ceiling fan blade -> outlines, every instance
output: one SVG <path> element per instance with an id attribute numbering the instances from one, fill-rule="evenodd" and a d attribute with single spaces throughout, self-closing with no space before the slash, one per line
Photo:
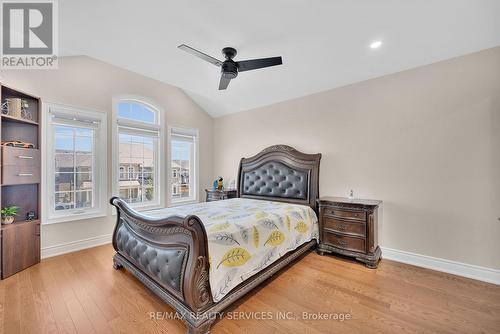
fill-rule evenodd
<path id="1" fill-rule="evenodd" d="M 282 57 L 269 57 L 271 58 L 267 58 L 248 60 L 240 61 L 236 62 L 238 69 L 239 72 L 258 69 L 272 66 L 281 65 L 282 63 Z"/>
<path id="2" fill-rule="evenodd" d="M 206 54 L 202 52 L 188 46 L 184 44 L 182 44 L 178 46 L 178 48 L 189 53 L 198 57 L 208 62 L 220 67 L 223 63 L 217 59 Z"/>
<path id="3" fill-rule="evenodd" d="M 227 89 L 228 86 L 231 80 L 230 78 L 227 78 L 222 75 L 220 81 L 219 86 L 219 90 L 223 90 Z"/>

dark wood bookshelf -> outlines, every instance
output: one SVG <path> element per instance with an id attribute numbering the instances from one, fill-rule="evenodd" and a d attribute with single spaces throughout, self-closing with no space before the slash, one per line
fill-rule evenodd
<path id="1" fill-rule="evenodd" d="M 11 224 L 1 225 L 0 232 L 0 277 L 4 279 L 28 267 L 40 262 L 40 227 L 41 207 L 40 203 L 41 181 L 41 128 L 39 122 L 41 118 L 41 102 L 39 98 L 18 90 L 0 84 L 0 98 L 2 105 L 6 98 L 19 98 L 28 102 L 28 110 L 32 119 L 25 119 L 7 114 L 2 111 L 0 118 L 0 136 L 2 144 L 9 141 L 19 141 L 34 145 L 34 148 L 25 148 L 2 145 L 0 151 L 0 172 L 1 176 L 0 191 L 0 204 L 2 208 L 14 205 L 20 207 L 15 222 Z M 26 220 L 29 211 L 35 212 L 34 220 Z"/>

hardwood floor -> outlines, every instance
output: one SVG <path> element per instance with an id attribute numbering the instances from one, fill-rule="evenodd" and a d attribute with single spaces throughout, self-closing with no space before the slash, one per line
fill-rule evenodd
<path id="1" fill-rule="evenodd" d="M 377 270 L 372 270 L 349 260 L 310 253 L 241 302 L 213 327 L 212 333 L 391 333 L 500 333 L 500 286 L 485 283 L 385 260 L 381 262 Z M 44 260 L 39 264 L 0 282 L 0 333 L 185 333 L 186 328 L 180 319 L 161 319 L 172 310 L 123 269 L 117 272 L 112 267 L 113 248 L 107 245 Z M 302 312 L 335 314 L 349 314 L 351 318 L 345 321 L 302 319 Z M 264 320 L 241 319 L 253 316 Z M 291 317 L 286 319 L 278 319 L 278 315 Z M 151 312 L 155 312 L 156 319 L 151 319 Z"/>

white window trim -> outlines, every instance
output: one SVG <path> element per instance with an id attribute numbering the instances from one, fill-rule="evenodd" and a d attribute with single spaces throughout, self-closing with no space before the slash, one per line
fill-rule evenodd
<path id="1" fill-rule="evenodd" d="M 167 140 L 168 144 L 167 161 L 167 196 L 168 200 L 167 202 L 169 207 L 194 203 L 199 203 L 199 130 L 193 128 L 182 126 L 172 125 L 167 127 Z M 172 153 L 171 140 L 172 130 L 192 135 L 195 137 L 194 150 L 194 167 L 195 169 L 193 186 L 194 190 L 194 196 L 186 199 L 172 199 L 171 169 L 171 151 Z M 179 176 L 180 178 L 180 171 Z"/>
<path id="2" fill-rule="evenodd" d="M 147 131 L 152 130 L 159 132 L 157 152 L 155 159 L 155 175 L 157 182 L 156 196 L 154 202 L 148 202 L 147 204 L 137 203 L 130 204 L 136 211 L 143 211 L 158 208 L 165 207 L 165 187 L 163 186 L 165 178 L 165 169 L 161 167 L 165 165 L 165 133 L 163 125 L 163 117 L 164 113 L 159 104 L 145 97 L 133 95 L 117 95 L 112 98 L 113 111 L 112 116 L 112 196 L 119 196 L 119 149 L 118 126 L 129 126 Z M 146 105 L 155 111 L 155 124 L 147 123 L 125 119 L 118 120 L 118 102 L 131 101 Z M 112 215 L 116 214 L 116 209 L 113 208 Z"/>
<path id="3" fill-rule="evenodd" d="M 107 215 L 107 145 L 94 145 L 94 151 L 95 161 L 100 161 L 94 167 L 94 177 L 93 182 L 101 187 L 96 187 L 96 191 L 93 195 L 95 204 L 93 208 L 86 208 L 70 210 L 63 212 L 54 211 L 53 203 L 55 184 L 54 176 L 55 172 L 53 163 L 54 159 L 53 146 L 53 128 L 51 120 L 54 112 L 60 115 L 71 117 L 79 116 L 100 122 L 96 136 L 95 142 L 102 140 L 107 141 L 107 114 L 103 112 L 48 102 L 43 104 L 42 123 L 42 145 L 47 148 L 42 156 L 42 175 L 43 175 L 41 187 L 44 193 L 50 196 L 42 196 L 41 203 L 43 210 L 42 225 L 67 222 L 92 218 L 103 217 Z"/>

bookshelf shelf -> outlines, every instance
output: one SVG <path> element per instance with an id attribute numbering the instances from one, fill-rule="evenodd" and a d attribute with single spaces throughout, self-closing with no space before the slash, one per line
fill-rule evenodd
<path id="1" fill-rule="evenodd" d="M 38 122 L 33 121 L 12 116 L 6 114 L 2 114 L 1 117 L 3 120 L 9 122 L 9 121 L 14 122 L 29 124 L 33 125 L 38 126 Z"/>

